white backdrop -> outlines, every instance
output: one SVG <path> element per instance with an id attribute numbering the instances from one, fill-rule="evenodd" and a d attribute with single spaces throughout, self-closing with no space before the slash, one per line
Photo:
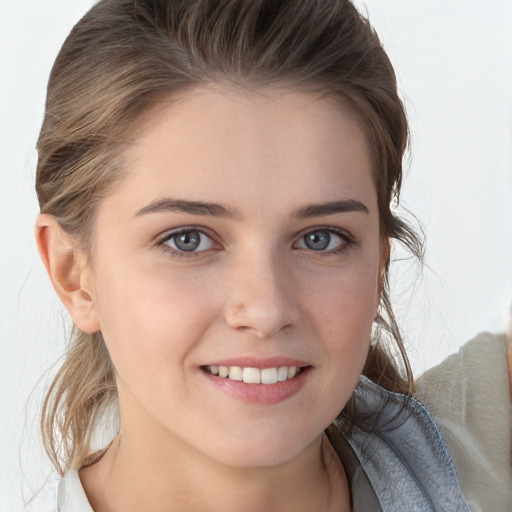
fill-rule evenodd
<path id="1" fill-rule="evenodd" d="M 420 372 L 438 362 L 480 330 L 499 331 L 505 329 L 512 292 L 511 120 L 512 76 L 512 0 L 366 0 L 364 4 L 395 65 L 411 123 L 412 153 L 404 183 L 403 204 L 417 215 L 425 227 L 427 242 L 426 265 L 419 276 L 411 263 L 399 263 L 394 273 L 397 309 L 415 371 Z M 34 219 L 38 209 L 33 186 L 35 170 L 35 144 L 42 117 L 46 81 L 53 60 L 68 31 L 93 2 L 89 0 L 0 0 L 0 199 L 2 230 L 0 241 L 0 407 L 1 421 L 0 512 L 20 510 L 23 500 L 32 495 L 50 472 L 37 440 L 37 415 L 49 374 L 64 345 L 65 329 L 59 306 L 37 256 L 32 234 Z M 44 510 L 42 502 L 35 510 Z"/>

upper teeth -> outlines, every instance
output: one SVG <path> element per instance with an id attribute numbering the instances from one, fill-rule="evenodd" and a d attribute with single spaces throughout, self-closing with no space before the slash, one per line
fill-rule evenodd
<path id="1" fill-rule="evenodd" d="M 294 366 L 285 366 L 277 368 L 269 368 L 261 369 L 249 367 L 225 366 L 216 366 L 212 365 L 205 368 L 214 375 L 219 375 L 220 377 L 227 378 L 238 381 L 242 381 L 249 384 L 273 384 L 279 382 L 285 381 L 294 377 L 301 369 Z"/>

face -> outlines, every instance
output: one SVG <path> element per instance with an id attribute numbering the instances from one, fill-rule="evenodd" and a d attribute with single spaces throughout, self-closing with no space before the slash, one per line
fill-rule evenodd
<path id="1" fill-rule="evenodd" d="M 176 447 L 193 451 L 232 466 L 265 466 L 290 460 L 312 443 L 341 411 L 356 385 L 368 351 L 372 321 L 376 315 L 385 260 L 379 233 L 379 219 L 369 151 L 361 125 L 351 111 L 331 101 L 300 93 L 272 90 L 251 94 L 222 90 L 197 89 L 174 101 L 158 105 L 125 156 L 127 173 L 119 187 L 102 203 L 97 218 L 93 267 L 89 277 L 96 315 L 117 373 L 122 425 L 138 425 Z"/>

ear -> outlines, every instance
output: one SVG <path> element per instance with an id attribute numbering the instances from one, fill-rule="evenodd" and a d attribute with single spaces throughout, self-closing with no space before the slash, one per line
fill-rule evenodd
<path id="1" fill-rule="evenodd" d="M 84 332 L 96 332 L 100 329 L 95 310 L 93 298 L 89 290 L 90 272 L 84 255 L 74 248 L 71 240 L 58 223 L 54 216 L 47 214 L 39 214 L 36 221 L 35 230 L 36 241 L 40 256 L 59 297 L 70 314 L 76 326 Z"/>

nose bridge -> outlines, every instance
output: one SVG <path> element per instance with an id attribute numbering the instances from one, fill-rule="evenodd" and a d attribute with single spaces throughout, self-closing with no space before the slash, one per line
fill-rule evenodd
<path id="1" fill-rule="evenodd" d="M 278 332 L 295 324 L 298 317 L 297 313 L 298 309 L 297 297 L 290 265 L 285 254 L 268 248 L 261 250 L 248 250 L 244 257 L 241 257 L 233 267 L 228 291 L 229 295 L 225 313 L 227 323 L 232 327 L 240 330 L 249 332 L 257 337 L 264 338 L 270 337 Z"/>

